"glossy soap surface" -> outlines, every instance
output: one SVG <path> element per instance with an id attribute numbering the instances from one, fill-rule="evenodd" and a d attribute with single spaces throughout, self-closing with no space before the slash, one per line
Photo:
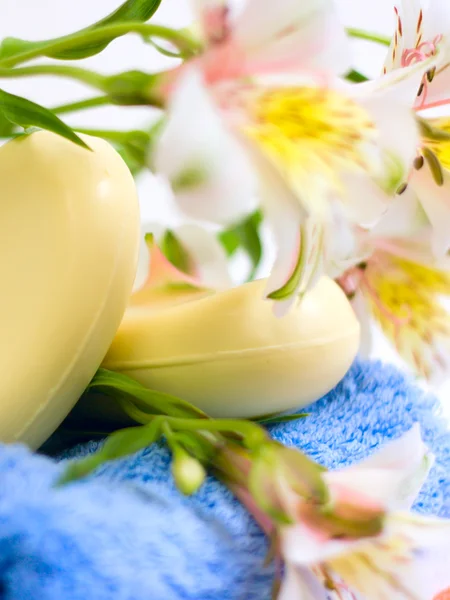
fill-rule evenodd
<path id="1" fill-rule="evenodd" d="M 104 367 L 127 374 L 150 388 L 170 393 L 190 401 L 215 417 L 250 417 L 302 407 L 319 398 L 337 384 L 351 365 L 359 346 L 359 324 L 344 293 L 331 279 L 322 278 L 314 289 L 283 318 L 274 317 L 271 301 L 262 300 L 266 281 L 256 281 L 221 293 L 195 296 L 182 303 L 166 307 L 143 303 L 130 306 L 104 362 Z"/>
<path id="2" fill-rule="evenodd" d="M 77 401 L 101 362 L 121 321 L 133 284 L 138 253 L 139 221 L 138 203 L 134 182 L 124 162 L 111 146 L 102 140 L 89 137 L 84 138 L 93 151 L 86 150 L 49 132 L 38 132 L 15 139 L 0 148 L 0 269 L 2 288 L 0 300 L 0 441 L 23 441 L 36 448 L 53 432 Z"/>

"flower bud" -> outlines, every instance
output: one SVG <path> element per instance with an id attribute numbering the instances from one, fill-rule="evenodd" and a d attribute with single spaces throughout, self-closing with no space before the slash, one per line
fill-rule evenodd
<path id="1" fill-rule="evenodd" d="M 205 470 L 202 464 L 179 447 L 175 449 L 172 465 L 172 473 L 176 484 L 179 490 L 184 494 L 188 496 L 196 493 L 205 480 L 206 474 Z"/>
<path id="2" fill-rule="evenodd" d="M 1 217 L 0 222 L 0 266 L 3 292 L 0 297 L 0 347 L 2 398 L 0 408 L 0 440 L 6 442 L 23 441 L 36 448 L 51 434 L 74 406 L 98 368 L 119 325 L 131 292 L 136 268 L 139 238 L 138 202 L 134 182 L 124 162 L 108 143 L 88 136 L 84 138 L 91 150 L 84 149 L 54 134 L 40 131 L 13 140 L 0 148 Z"/>

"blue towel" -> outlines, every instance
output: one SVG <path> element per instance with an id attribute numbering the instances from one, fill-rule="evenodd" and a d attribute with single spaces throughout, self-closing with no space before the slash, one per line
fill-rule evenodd
<path id="1" fill-rule="evenodd" d="M 129 458 L 106 465 L 87 481 L 56 490 L 50 487 L 64 465 L 47 457 L 32 454 L 22 446 L 0 446 L 0 597 L 4 600 L 219 600 L 269 600 L 273 571 L 262 566 L 268 545 L 254 521 L 222 485 L 210 477 L 198 494 L 189 499 L 181 496 L 174 487 L 169 471 L 169 453 L 162 444 L 155 445 Z M 271 427 L 272 436 L 289 445 L 298 446 L 327 467 L 336 468 L 364 458 L 386 441 L 397 437 L 417 422 L 421 422 L 424 438 L 437 456 L 437 462 L 415 508 L 420 512 L 450 517 L 450 434 L 436 413 L 436 400 L 424 394 L 409 380 L 393 368 L 376 363 L 357 362 L 338 387 L 311 407 L 308 419 Z M 81 456 L 93 451 L 99 442 L 91 442 L 71 450 L 66 456 Z"/>

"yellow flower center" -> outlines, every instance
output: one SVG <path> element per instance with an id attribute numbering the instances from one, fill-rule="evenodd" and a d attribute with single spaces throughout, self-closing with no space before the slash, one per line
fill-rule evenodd
<path id="1" fill-rule="evenodd" d="M 358 170 L 371 171 L 371 166 L 363 147 L 376 141 L 376 131 L 367 112 L 351 99 L 335 91 L 321 88 L 308 88 L 288 87 L 274 89 L 252 96 L 248 105 L 251 121 L 244 129 L 245 133 L 256 142 L 272 163 L 294 189 L 303 194 L 313 186 L 321 188 L 330 186 L 340 193 L 342 188 L 338 176 L 342 170 Z"/>

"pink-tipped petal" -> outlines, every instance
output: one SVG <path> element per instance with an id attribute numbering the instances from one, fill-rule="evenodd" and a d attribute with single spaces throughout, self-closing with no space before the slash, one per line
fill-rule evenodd
<path id="1" fill-rule="evenodd" d="M 227 0 L 191 0 L 193 10 L 201 27 L 202 31 L 203 37 L 208 44 L 220 43 L 226 39 L 228 35 L 230 26 L 229 19 L 229 8 Z"/>
<path id="2" fill-rule="evenodd" d="M 336 13 L 334 3 L 330 0 L 280 0 L 276 5 L 269 0 L 249 0 L 235 25 L 234 36 L 238 44 L 249 56 L 250 61 L 256 71 L 285 70 L 300 69 L 304 71 L 312 69 L 344 75 L 351 67 L 351 59 L 348 39 Z"/>
<path id="3" fill-rule="evenodd" d="M 387 509 L 392 510 L 403 510 L 410 509 L 425 481 L 434 462 L 434 458 L 422 440 L 418 424 L 398 439 L 388 444 L 364 461 L 340 471 L 331 471 L 324 476 L 331 489 L 336 485 L 344 488 L 354 494 L 364 494 Z"/>

